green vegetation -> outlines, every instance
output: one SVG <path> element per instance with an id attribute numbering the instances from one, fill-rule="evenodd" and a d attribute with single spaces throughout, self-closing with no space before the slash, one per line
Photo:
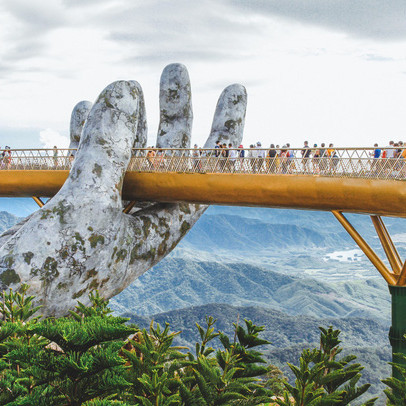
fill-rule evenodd
<path id="1" fill-rule="evenodd" d="M 390 363 L 393 367 L 394 370 L 398 373 L 399 377 L 392 377 L 382 380 L 389 388 L 385 389 L 384 392 L 388 399 L 387 406 L 402 406 L 406 405 L 406 356 L 401 354 L 396 354 L 401 363 Z"/>
<path id="2" fill-rule="evenodd" d="M 108 304 L 95 292 L 90 294 L 92 306 L 88 307 L 79 302 L 75 310 L 65 317 L 42 319 L 37 314 L 40 307 L 33 307 L 33 296 L 26 296 L 27 286 L 23 286 L 20 292 L 4 292 L 0 308 L 2 319 L 0 326 L 0 404 L 9 406 L 26 405 L 46 406 L 53 405 L 75 406 L 80 405 L 205 405 L 259 404 L 265 401 L 270 401 L 273 394 L 272 385 L 262 377 L 275 371 L 272 366 L 266 366 L 256 347 L 269 343 L 257 336 L 263 329 L 246 320 L 244 328 L 236 324 L 233 340 L 222 333 L 214 332 L 214 318 L 207 318 L 206 327 L 197 326 L 201 339 L 196 345 L 194 353 L 173 345 L 173 340 L 180 332 L 170 332 L 168 324 L 163 328 L 158 324 L 151 323 L 150 328 L 141 330 L 135 326 L 126 324 L 129 319 L 112 316 Z M 209 343 L 218 337 L 224 348 L 215 351 Z"/>
<path id="3" fill-rule="evenodd" d="M 289 384 L 279 369 L 266 363 L 261 349 L 271 343 L 260 337 L 265 329 L 246 319 L 233 324 L 233 331 L 230 335 L 215 330 L 216 319 L 207 316 L 203 324 L 196 323 L 199 338 L 190 352 L 187 347 L 177 346 L 172 342 L 181 332 L 171 332 L 168 323 L 163 327 L 152 322 L 148 328 L 140 329 L 125 318 L 113 316 L 107 302 L 96 292 L 90 292 L 91 307 L 79 303 L 67 317 L 43 319 L 37 315 L 41 306 L 33 307 L 34 298 L 26 294 L 28 286 L 24 285 L 19 292 L 4 292 L 0 307 L 0 404 L 10 406 L 34 405 L 39 406 L 59 405 L 72 406 L 138 405 L 149 406 L 253 405 L 276 404 L 283 406 L 348 405 L 367 391 L 369 384 L 357 386 L 363 367 L 354 361 L 356 357 L 351 355 L 340 358 L 339 330 L 321 328 L 320 348 L 303 350 L 299 367 L 289 365 L 296 377 L 295 385 Z M 374 405 L 374 398 L 363 405 Z M 217 341 L 218 350 L 211 346 Z M 398 391 L 395 396 L 404 396 Z"/>
<path id="4" fill-rule="evenodd" d="M 302 352 L 299 362 L 299 366 L 288 364 L 296 377 L 294 386 L 286 382 L 284 384 L 286 388 L 283 399 L 278 399 L 277 403 L 281 406 L 302 405 L 300 406 L 323 405 L 338 405 L 342 406 L 351 404 L 352 401 L 358 398 L 366 392 L 371 384 L 365 384 L 361 386 L 357 386 L 363 368 L 360 364 L 351 362 L 357 358 L 353 355 L 351 355 L 337 359 L 342 350 L 339 346 L 340 341 L 338 338 L 340 331 L 329 328 L 327 329 L 321 328 L 320 349 L 307 349 Z M 367 406 L 374 405 L 376 398 L 367 401 L 363 405 Z"/>

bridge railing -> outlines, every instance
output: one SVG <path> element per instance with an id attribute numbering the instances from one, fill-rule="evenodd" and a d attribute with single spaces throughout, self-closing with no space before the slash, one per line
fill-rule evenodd
<path id="1" fill-rule="evenodd" d="M 402 154 L 404 149 L 385 148 L 385 153 L 376 158 L 374 148 L 330 148 L 323 150 L 307 149 L 256 149 L 252 148 L 242 149 L 174 149 L 144 148 L 132 150 L 132 157 L 127 170 L 138 172 L 163 172 L 262 174 L 302 175 L 353 178 L 390 179 L 401 180 L 406 179 L 406 161 Z M 72 149 L 25 149 L 23 150 L 0 150 L 0 170 L 69 170 L 74 162 L 76 150 Z"/>

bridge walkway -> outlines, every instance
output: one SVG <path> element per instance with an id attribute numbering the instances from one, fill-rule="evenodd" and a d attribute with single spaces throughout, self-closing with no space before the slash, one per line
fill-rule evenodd
<path id="1" fill-rule="evenodd" d="M 389 150 L 389 157 L 374 158 L 374 150 L 370 148 L 337 148 L 326 150 L 318 157 L 301 149 L 279 150 L 250 149 L 244 149 L 244 157 L 241 149 L 231 150 L 184 149 L 134 149 L 124 179 L 122 194 L 124 200 L 135 201 L 179 202 L 247 206 L 274 207 L 298 209 L 331 211 L 390 285 L 406 286 L 406 263 L 402 262 L 380 216 L 406 217 L 406 161 L 400 153 L 394 158 Z M 75 150 L 7 150 L 0 160 L 0 197 L 33 197 L 41 205 L 41 197 L 52 197 L 57 193 L 69 175 L 69 171 L 74 161 Z M 385 251 L 391 270 L 387 267 L 344 216 L 343 212 L 369 214 Z"/>

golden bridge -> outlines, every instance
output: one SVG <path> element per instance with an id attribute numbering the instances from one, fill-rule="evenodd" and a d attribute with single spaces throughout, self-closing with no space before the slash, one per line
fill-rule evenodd
<path id="1" fill-rule="evenodd" d="M 349 233 L 390 285 L 406 285 L 406 267 L 401 260 L 380 216 L 406 217 L 406 162 L 402 156 L 395 158 L 374 158 L 374 148 L 336 148 L 321 157 L 302 157 L 302 149 L 290 149 L 288 154 L 282 150 L 270 158 L 267 150 L 250 149 L 244 149 L 244 158 L 238 148 L 233 155 L 230 149 L 224 157 L 221 150 L 197 149 L 134 149 L 124 180 L 122 198 L 130 202 L 141 201 L 175 202 L 302 209 L 331 211 Z M 41 207 L 42 203 L 41 197 L 51 197 L 57 193 L 67 178 L 74 159 L 75 150 L 29 149 L 5 151 L 0 160 L 0 197 L 23 197 L 32 196 Z M 343 212 L 370 214 L 392 270 L 383 263 L 344 216 Z M 133 202 L 124 210 L 129 211 Z"/>
<path id="2" fill-rule="evenodd" d="M 123 211 L 129 212 L 136 201 L 179 202 L 226 205 L 271 207 L 331 211 L 388 283 L 392 297 L 392 325 L 390 337 L 394 353 L 401 352 L 406 353 L 406 341 L 403 336 L 406 332 L 406 262 L 402 260 L 384 224 L 382 216 L 406 217 L 406 161 L 399 153 L 397 158 L 374 158 L 374 148 L 335 148 L 318 157 L 303 157 L 302 149 L 279 150 L 270 155 L 268 150 L 249 149 L 244 149 L 244 157 L 240 149 L 228 151 L 208 149 L 134 149 L 123 183 L 122 198 L 130 202 Z M 0 151 L 0 197 L 33 197 L 39 205 L 44 205 L 40 197 L 52 197 L 57 193 L 69 175 L 76 150 L 36 149 Z M 344 215 L 343 212 L 369 214 L 387 258 L 386 264 L 366 242 Z M 394 156 L 390 149 L 387 156 Z"/>
<path id="3" fill-rule="evenodd" d="M 334 155 L 317 158 L 302 158 L 300 149 L 291 151 L 292 157 L 279 156 L 262 158 L 257 156 L 260 150 L 245 149 L 245 157 L 232 158 L 220 156 L 216 157 L 214 150 L 158 149 L 152 153 L 147 149 L 134 150 L 124 181 L 122 196 L 125 200 L 199 203 L 250 206 L 255 206 L 351 212 L 406 217 L 406 188 L 403 182 L 406 178 L 406 163 L 403 157 L 373 159 L 373 149 L 335 148 Z M 51 197 L 56 194 L 68 176 L 75 150 L 39 150 L 12 150 L 3 159 L 0 155 L 0 197 L 11 196 L 27 197 L 32 196 Z"/>

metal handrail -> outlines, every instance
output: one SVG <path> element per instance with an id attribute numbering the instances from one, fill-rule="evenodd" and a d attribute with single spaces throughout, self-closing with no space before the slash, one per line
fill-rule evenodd
<path id="1" fill-rule="evenodd" d="M 381 149 L 388 152 L 389 157 L 374 158 L 374 148 L 351 148 L 344 148 L 306 149 L 302 148 L 276 149 L 239 148 L 233 149 L 205 149 L 143 148 L 133 149 L 131 158 L 127 171 L 144 172 L 216 173 L 249 174 L 268 174 L 322 176 L 342 178 L 356 178 L 402 180 L 406 180 L 406 160 L 403 156 L 403 148 L 389 148 Z M 70 170 L 76 153 L 76 149 L 9 149 L 0 151 L 0 170 Z"/>

